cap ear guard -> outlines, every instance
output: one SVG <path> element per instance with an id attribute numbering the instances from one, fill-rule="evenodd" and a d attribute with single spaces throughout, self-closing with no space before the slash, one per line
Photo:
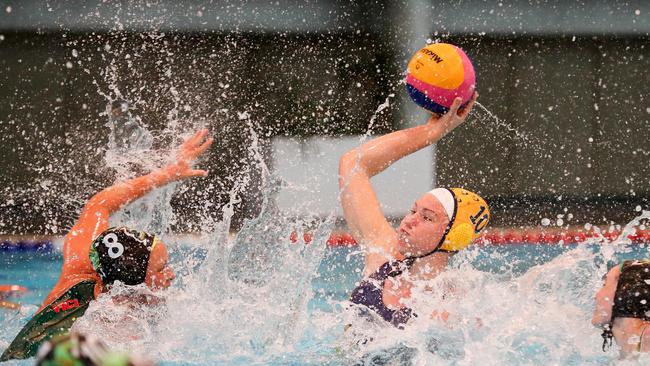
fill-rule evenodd
<path id="1" fill-rule="evenodd" d="M 451 191 L 455 199 L 455 214 L 450 227 L 439 250 L 455 252 L 466 248 L 475 240 L 478 235 L 488 224 L 490 217 L 490 213 L 487 203 L 478 195 L 470 191 L 460 188 L 452 188 Z"/>
<path id="2" fill-rule="evenodd" d="M 461 223 L 452 228 L 447 235 L 443 244 L 439 249 L 446 251 L 458 251 L 465 248 L 475 239 L 474 230 L 470 224 L 466 223 Z"/>

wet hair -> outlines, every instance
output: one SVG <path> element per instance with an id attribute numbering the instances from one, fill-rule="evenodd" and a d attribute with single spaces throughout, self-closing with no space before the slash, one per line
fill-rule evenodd
<path id="1" fill-rule="evenodd" d="M 128 285 L 138 285 L 145 281 L 147 269 L 151 252 L 158 241 L 156 236 L 145 232 L 133 230 L 125 227 L 113 227 L 100 234 L 93 242 L 90 249 L 90 259 L 93 267 L 99 275 L 105 285 L 113 284 L 116 280 Z"/>

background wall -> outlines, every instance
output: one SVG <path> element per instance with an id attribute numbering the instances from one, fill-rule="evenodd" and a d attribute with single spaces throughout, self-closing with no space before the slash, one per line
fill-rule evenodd
<path id="1" fill-rule="evenodd" d="M 265 161 L 272 167 L 271 142 L 274 137 L 350 136 L 385 133 L 420 121 L 409 112 L 401 77 L 410 54 L 429 39 L 454 43 L 464 48 L 476 64 L 481 107 L 476 109 L 471 120 L 437 146 L 437 178 L 439 185 L 464 186 L 484 194 L 493 206 L 496 225 L 537 225 L 541 218 L 572 214 L 572 223 L 624 222 L 634 215 L 637 204 L 647 208 L 650 197 L 649 139 L 649 8 L 642 2 L 585 2 L 579 5 L 556 2 L 499 4 L 479 1 L 453 2 L 406 1 L 350 4 L 333 1 L 300 2 L 290 1 L 270 5 L 266 2 L 159 2 L 148 7 L 134 2 L 48 4 L 34 1 L 0 1 L 0 233 L 51 233 L 68 229 L 86 198 L 117 177 L 103 162 L 108 136 L 106 108 L 115 99 L 127 99 L 135 106 L 134 112 L 157 137 L 154 146 L 162 151 L 177 140 L 177 133 L 197 125 L 209 125 L 218 140 L 203 164 L 212 172 L 210 178 L 189 183 L 173 201 L 179 215 L 178 229 L 190 230 L 195 211 L 217 216 L 237 178 L 247 175 L 252 182 L 237 213 L 238 220 L 255 215 L 260 206 L 260 170 L 248 147 L 259 138 Z M 388 97 L 392 106 L 375 116 L 375 111 Z"/>
<path id="2" fill-rule="evenodd" d="M 500 207 L 515 209 L 509 222 L 534 222 L 540 211 L 547 214 L 569 208 L 579 222 L 617 217 L 638 204 L 647 203 L 650 179 L 648 140 L 650 136 L 649 110 L 650 74 L 646 71 L 650 65 L 647 37 L 632 38 L 563 36 L 559 37 L 522 37 L 515 39 L 483 40 L 479 43 L 460 39 L 456 42 L 462 44 L 474 58 L 478 71 L 482 104 L 502 121 L 496 124 L 480 110 L 478 119 L 439 144 L 439 155 L 452 158 L 439 160 L 439 179 L 442 184 L 468 184 L 492 195 Z"/>

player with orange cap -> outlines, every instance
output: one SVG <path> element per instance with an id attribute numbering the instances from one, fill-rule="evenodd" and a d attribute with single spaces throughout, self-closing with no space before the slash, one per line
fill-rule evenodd
<path id="1" fill-rule="evenodd" d="M 446 267 L 451 256 L 470 245 L 477 236 L 487 225 L 490 215 L 487 203 L 475 193 L 461 188 L 437 188 L 422 195 L 413 205 L 412 209 L 402 220 L 397 231 L 391 226 L 383 213 L 370 180 L 397 160 L 436 142 L 464 121 L 472 108 L 477 96 L 475 93 L 469 103 L 462 109 L 460 97 L 455 99 L 449 111 L 443 115 L 434 114 L 426 124 L 394 132 L 369 141 L 343 155 L 340 160 L 339 173 L 340 197 L 347 223 L 354 237 L 365 249 L 364 278 L 351 295 L 351 301 L 378 314 L 386 321 L 400 328 L 414 315 L 412 309 L 404 306 L 402 301 L 410 296 L 411 289 L 417 281 L 434 279 Z M 441 313 L 440 317 L 444 318 L 449 314 Z"/>
<path id="2" fill-rule="evenodd" d="M 14 296 L 18 296 L 26 292 L 27 290 L 26 288 L 18 285 L 0 285 L 0 308 L 3 308 L 15 310 L 20 309 L 20 304 L 16 303 L 6 300 L 8 298 Z"/>

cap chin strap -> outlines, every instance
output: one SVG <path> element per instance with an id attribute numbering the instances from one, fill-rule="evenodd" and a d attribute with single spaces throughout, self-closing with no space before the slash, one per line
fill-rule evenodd
<path id="1" fill-rule="evenodd" d="M 613 333 L 612 331 L 613 323 L 610 322 L 609 324 L 605 324 L 603 327 L 603 331 L 601 335 L 603 339 L 602 349 L 604 353 L 605 352 L 612 346 Z"/>
<path id="2" fill-rule="evenodd" d="M 441 248 L 444 242 L 446 235 L 449 230 L 449 226 L 440 241 L 436 247 L 436 248 L 429 252 L 424 254 L 418 255 L 409 256 L 404 259 L 404 260 L 408 260 L 412 262 L 416 260 L 417 259 L 421 259 L 432 255 L 438 252 L 446 253 L 451 254 L 455 254 L 459 252 L 459 251 L 448 250 L 444 249 Z"/>
<path id="3" fill-rule="evenodd" d="M 410 256 L 406 258 L 409 259 L 421 259 L 429 256 L 439 252 L 443 253 L 454 254 L 458 253 L 460 251 L 448 250 L 439 248 L 443 245 L 439 244 L 435 249 L 425 254 L 420 255 L 416 256 Z"/>
<path id="4" fill-rule="evenodd" d="M 458 253 L 458 251 L 447 250 L 441 248 L 444 241 L 447 233 L 451 225 L 448 225 L 448 227 L 440 241 L 436 247 L 436 248 L 429 252 L 428 253 L 416 256 L 410 256 L 399 262 L 403 262 L 410 268 L 416 260 L 424 258 L 432 255 L 438 252 L 453 254 Z"/>

